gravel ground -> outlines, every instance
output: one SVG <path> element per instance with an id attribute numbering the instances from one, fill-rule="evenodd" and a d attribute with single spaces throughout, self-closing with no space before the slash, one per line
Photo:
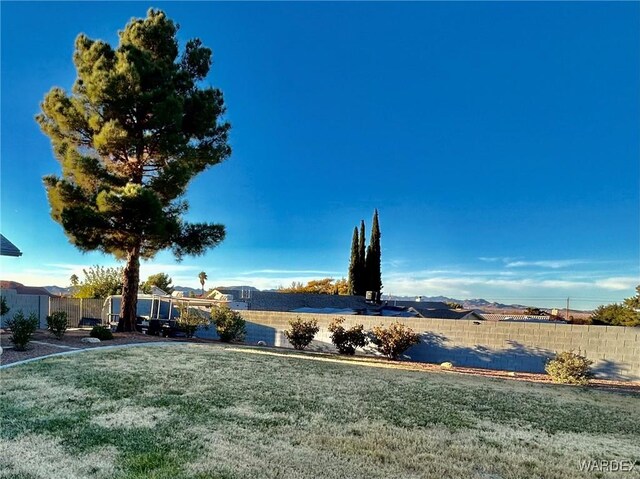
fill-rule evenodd
<path id="1" fill-rule="evenodd" d="M 111 346 L 145 342 L 170 341 L 185 340 L 181 338 L 173 339 L 134 333 L 114 333 L 114 339 L 97 343 L 87 343 L 80 341 L 84 338 L 89 337 L 90 329 L 71 329 L 66 332 L 62 339 L 58 340 L 50 332 L 43 330 L 38 330 L 34 335 L 32 340 L 27 346 L 26 351 L 16 351 L 9 339 L 10 333 L 0 328 L 0 345 L 3 350 L 0 359 L 0 364 L 4 365 L 24 360 L 72 350 L 94 348 L 104 346 Z"/>

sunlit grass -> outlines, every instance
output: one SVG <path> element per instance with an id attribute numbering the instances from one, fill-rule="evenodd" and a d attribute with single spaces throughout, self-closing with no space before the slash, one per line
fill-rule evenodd
<path id="1" fill-rule="evenodd" d="M 640 477 L 640 397 L 632 395 L 572 387 L 523 383 L 439 373 L 387 369 L 361 364 L 322 361 L 295 354 L 273 356 L 240 348 L 204 345 L 176 345 L 94 352 L 49 359 L 1 371 L 0 407 L 2 411 L 0 478 L 72 478 L 77 477 L 126 478 L 460 478 L 585 478 L 579 467 L 579 459 L 637 460 L 635 471 L 623 477 Z"/>

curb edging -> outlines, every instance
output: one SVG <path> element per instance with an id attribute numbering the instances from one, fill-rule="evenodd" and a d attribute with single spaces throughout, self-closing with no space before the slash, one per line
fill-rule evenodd
<path id="1" fill-rule="evenodd" d="M 0 365 L 0 370 L 36 361 L 48 358 L 75 354 L 90 351 L 103 350 L 120 349 L 132 347 L 146 346 L 175 345 L 185 345 L 190 344 L 185 342 L 165 341 L 159 341 L 153 342 L 132 343 L 121 345 L 113 345 L 85 348 L 81 348 L 69 351 L 65 351 L 27 359 L 7 364 Z"/>

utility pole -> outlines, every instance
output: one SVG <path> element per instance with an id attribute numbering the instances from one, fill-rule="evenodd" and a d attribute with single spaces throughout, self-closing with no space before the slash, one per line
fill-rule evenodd
<path id="1" fill-rule="evenodd" d="M 566 308 L 565 320 L 568 321 L 569 319 L 569 303 L 570 299 L 571 298 L 567 297 Z"/>

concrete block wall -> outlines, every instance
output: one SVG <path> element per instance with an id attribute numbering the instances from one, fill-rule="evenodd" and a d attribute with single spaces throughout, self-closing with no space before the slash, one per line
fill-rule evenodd
<path id="1" fill-rule="evenodd" d="M 478 367 L 526 372 L 543 372 L 546 361 L 558 352 L 573 350 L 594 361 L 592 368 L 598 377 L 634 381 L 640 381 L 640 328 L 516 322 L 505 322 L 407 318 L 389 318 L 374 316 L 345 316 L 345 325 L 362 324 L 367 330 L 377 325 L 388 325 L 398 320 L 421 335 L 421 343 L 411 348 L 406 354 L 411 360 L 438 363 L 450 361 L 459 366 Z M 288 328 L 288 321 L 299 316 L 303 320 L 316 319 L 320 330 L 311 346 L 313 350 L 336 351 L 330 339 L 328 324 L 334 319 L 334 315 L 291 313 L 267 311 L 239 311 L 247 322 L 247 344 L 254 344 L 261 340 L 271 346 L 291 347 L 282 332 Z M 198 336 L 215 338 L 215 328 L 208 331 L 199 331 Z"/>
<path id="2" fill-rule="evenodd" d="M 39 328 L 46 328 L 46 318 L 48 314 L 49 296 L 41 295 L 35 295 L 17 294 L 17 291 L 12 289 L 1 289 L 0 295 L 5 298 L 9 310 L 8 314 L 0 318 L 0 327 L 5 327 L 6 321 L 13 318 L 13 315 L 20 310 L 28 317 L 30 313 L 35 313 L 39 320 Z"/>

